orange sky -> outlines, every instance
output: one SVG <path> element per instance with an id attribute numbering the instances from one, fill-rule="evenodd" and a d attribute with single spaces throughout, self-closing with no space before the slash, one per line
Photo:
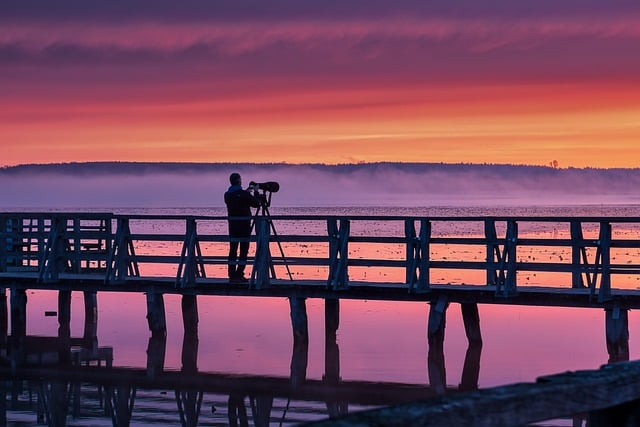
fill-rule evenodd
<path id="1" fill-rule="evenodd" d="M 325 18 L 314 18 L 313 7 L 292 6 L 287 18 L 227 9 L 203 16 L 174 16 L 160 5 L 156 16 L 115 18 L 95 5 L 77 12 L 71 8 L 60 22 L 49 18 L 60 11 L 50 8 L 37 17 L 31 9 L 10 8 L 0 14 L 0 56 L 2 60 L 0 102 L 0 165 L 86 161 L 145 161 L 339 163 L 391 161 L 411 162 L 548 164 L 556 159 L 561 167 L 640 167 L 640 56 L 633 54 L 640 42 L 640 11 L 588 5 L 577 16 L 570 5 L 541 4 L 540 13 L 524 15 L 518 6 L 487 12 L 480 8 L 464 16 L 443 6 L 431 11 L 410 1 L 390 11 L 380 5 L 368 16 L 354 10 L 346 15 L 337 2 L 327 9 Z"/>
<path id="2" fill-rule="evenodd" d="M 108 160 L 210 162 L 246 161 L 263 162 L 315 162 L 332 163 L 384 161 L 431 162 L 511 163 L 545 165 L 555 159 L 561 166 L 640 167 L 640 88 L 632 84 L 607 84 L 600 87 L 564 84 L 541 86 L 507 85 L 397 88 L 390 89 L 366 88 L 355 90 L 281 93 L 227 100 L 165 102 L 161 104 L 144 101 L 127 104 L 62 105 L 56 102 L 42 104 L 37 115 L 29 112 L 33 104 L 16 105 L 4 112 L 2 164 Z"/>

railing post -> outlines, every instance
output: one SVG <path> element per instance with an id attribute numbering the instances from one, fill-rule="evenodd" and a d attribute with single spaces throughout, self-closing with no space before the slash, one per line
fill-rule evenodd
<path id="1" fill-rule="evenodd" d="M 420 256 L 418 266 L 419 273 L 417 290 L 421 292 L 427 292 L 430 288 L 430 252 L 431 226 L 431 222 L 423 218 L 421 221 L 419 246 L 420 244 Z"/>
<path id="2" fill-rule="evenodd" d="M 136 258 L 135 257 L 135 251 L 131 237 L 131 233 L 128 218 L 119 217 L 117 220 L 117 228 L 115 238 L 110 250 L 105 277 L 105 283 L 120 283 L 125 281 L 128 275 L 135 276 L 139 276 L 140 274 Z"/>
<path id="3" fill-rule="evenodd" d="M 73 260 L 74 258 L 73 269 L 74 273 L 81 273 L 81 260 L 82 256 L 81 249 L 81 219 L 76 217 L 72 219 L 73 229 Z"/>
<path id="4" fill-rule="evenodd" d="M 406 248 L 406 282 L 411 293 L 414 289 L 420 292 L 425 292 L 429 291 L 429 242 L 431 235 L 431 222 L 425 219 L 420 220 L 420 236 L 416 238 L 416 233 L 414 219 L 405 220 L 405 237 L 407 241 Z"/>
<path id="5" fill-rule="evenodd" d="M 584 242 L 582 230 L 582 225 L 580 221 L 571 221 L 570 225 L 570 229 L 572 244 L 572 288 L 584 288 L 583 273 L 583 267 L 581 259 L 581 256 L 584 251 Z"/>
<path id="6" fill-rule="evenodd" d="M 66 218 L 56 216 L 51 219 L 51 228 L 40 263 L 39 277 L 39 281 L 47 283 L 54 283 L 58 281 L 60 271 L 68 268 L 68 262 L 67 255 L 65 254 L 68 244 L 65 240 L 65 235 L 67 227 L 67 222 Z"/>
<path id="7" fill-rule="evenodd" d="M 498 281 L 496 285 L 496 294 L 505 297 L 514 296 L 517 292 L 517 265 L 516 252 L 518 235 L 518 226 L 516 220 L 509 220 L 507 223 L 507 229 L 506 233 L 505 244 L 499 266 L 499 274 Z"/>
<path id="8" fill-rule="evenodd" d="M 177 272 L 176 281 L 176 287 L 181 288 L 193 287 L 195 284 L 196 277 L 206 277 L 204 265 L 197 232 L 197 224 L 194 218 L 188 218 L 186 224 L 186 232 L 181 253 L 180 261 Z"/>
<path id="9" fill-rule="evenodd" d="M 497 285 L 498 280 L 496 262 L 496 257 L 499 261 L 501 257 L 500 249 L 498 243 L 497 234 L 494 220 L 485 220 L 484 224 L 485 226 L 486 252 L 486 281 L 487 285 Z"/>
<path id="10" fill-rule="evenodd" d="M 270 227 L 267 217 L 263 216 L 257 216 L 255 219 L 256 235 L 256 248 L 254 264 L 251 274 L 250 287 L 254 287 L 257 289 L 262 289 L 270 287 L 270 268 L 272 265 L 272 259 L 270 251 Z"/>
<path id="11" fill-rule="evenodd" d="M 517 249 L 518 229 L 518 225 L 516 221 L 508 221 L 506 249 L 508 260 L 507 275 L 505 281 L 505 295 L 508 296 L 515 295 L 517 292 Z"/>
<path id="12" fill-rule="evenodd" d="M 413 219 L 407 219 L 405 222 L 406 255 L 406 277 L 405 282 L 411 291 L 411 289 L 416 280 L 416 269 L 417 265 L 416 252 L 416 238 L 417 240 L 416 233 L 415 224 Z"/>
<path id="13" fill-rule="evenodd" d="M 350 231 L 350 221 L 347 219 L 340 219 L 340 226 L 338 227 L 337 219 L 328 219 L 327 223 L 329 238 L 329 276 L 327 286 L 335 290 L 348 288 L 348 243 Z"/>
<path id="14" fill-rule="evenodd" d="M 600 231 L 599 244 L 601 256 L 601 276 L 600 287 L 598 295 L 598 301 L 601 302 L 607 301 L 611 299 L 611 286 L 610 263 L 611 230 L 611 224 L 607 222 L 600 222 Z"/>

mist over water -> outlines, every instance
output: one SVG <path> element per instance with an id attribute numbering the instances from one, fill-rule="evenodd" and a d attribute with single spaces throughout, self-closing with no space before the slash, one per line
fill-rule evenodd
<path id="1" fill-rule="evenodd" d="M 300 165 L 213 165 L 204 171 L 187 167 L 163 171 L 161 167 L 120 170 L 115 163 L 110 173 L 102 163 L 100 170 L 93 173 L 88 165 L 81 172 L 50 168 L 43 172 L 36 168 L 9 173 L 0 170 L 0 209 L 24 208 L 89 209 L 101 208 L 224 207 L 223 194 L 229 186 L 228 175 L 236 170 L 242 174 L 245 188 L 249 182 L 278 181 L 281 190 L 273 195 L 273 206 L 296 207 L 395 206 L 402 207 L 455 206 L 461 207 L 486 206 L 619 205 L 640 203 L 640 172 L 636 170 L 602 170 L 580 169 L 555 170 L 551 168 L 496 165 L 415 165 L 410 167 L 394 164 L 346 165 L 340 166 Z"/>

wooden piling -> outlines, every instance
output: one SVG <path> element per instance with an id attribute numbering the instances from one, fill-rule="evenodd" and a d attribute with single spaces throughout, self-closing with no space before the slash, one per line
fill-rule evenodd
<path id="1" fill-rule="evenodd" d="M 84 310 L 85 316 L 83 338 L 85 348 L 93 350 L 97 350 L 97 322 L 98 318 L 97 297 L 97 292 L 84 291 Z"/>
<path id="2" fill-rule="evenodd" d="M 459 389 L 462 391 L 469 391 L 478 389 L 478 385 L 480 369 L 480 365 L 482 346 L 481 344 L 473 343 L 475 344 L 470 343 L 466 351 L 463 368 Z"/>
<path id="3" fill-rule="evenodd" d="M 197 366 L 199 341 L 198 336 L 198 327 L 199 319 L 196 295 L 183 295 L 181 304 L 184 330 L 182 352 L 181 357 L 182 365 L 181 372 L 190 374 L 195 373 L 199 370 Z M 181 420 L 182 425 L 187 426 L 197 426 L 198 422 L 203 395 L 202 393 L 194 390 L 179 390 L 175 391 L 176 399 Z"/>
<path id="4" fill-rule="evenodd" d="M 325 299 L 325 369 L 324 380 L 333 384 L 338 383 L 340 378 L 340 368 L 339 347 L 337 343 L 337 332 L 339 325 L 339 299 Z"/>
<path id="5" fill-rule="evenodd" d="M 482 341 L 480 325 L 479 313 L 477 304 L 461 304 L 462 317 L 468 342 L 468 347 L 465 356 L 461 381 L 460 385 L 460 389 L 466 391 L 478 389 L 478 385 L 480 366 L 480 361 L 482 346 Z"/>
<path id="6" fill-rule="evenodd" d="M 7 352 L 8 338 L 8 310 L 6 290 L 4 287 L 0 291 L 0 357 L 5 357 Z"/>
<path id="7" fill-rule="evenodd" d="M 136 390 L 130 386 L 126 385 L 119 385 L 111 389 L 108 401 L 111 409 L 111 414 L 114 425 L 121 426 L 129 426 L 130 424 L 132 412 L 136 394 Z"/>
<path id="8" fill-rule="evenodd" d="M 428 337 L 428 373 L 431 386 L 435 389 L 437 394 L 444 394 L 446 389 L 446 374 L 444 356 L 444 341 L 446 318 L 446 311 L 448 304 L 446 298 L 441 297 L 435 302 L 430 304 L 428 327 L 427 335 Z"/>
<path id="9" fill-rule="evenodd" d="M 589 413 L 587 421 L 587 425 L 590 427 L 609 427 L 613 426 L 628 427 L 632 427 L 640 425 L 640 401 L 631 401 L 623 404 Z"/>
<path id="10" fill-rule="evenodd" d="M 55 381 L 42 385 L 41 395 L 45 400 L 44 408 L 47 413 L 47 417 L 49 421 L 49 425 L 56 426 L 65 426 L 68 414 L 69 404 L 67 398 L 69 390 L 68 383 L 63 381 Z"/>
<path id="11" fill-rule="evenodd" d="M 0 381 L 0 426 L 6 426 L 7 424 L 7 381 Z"/>
<path id="12" fill-rule="evenodd" d="M 197 359 L 199 342 L 198 335 L 198 323 L 197 296 L 193 295 L 184 295 L 182 298 L 182 310 L 184 330 L 182 353 L 182 371 L 192 373 L 197 372 Z"/>
<path id="13" fill-rule="evenodd" d="M 340 383 L 340 362 L 339 347 L 337 341 L 337 331 L 339 327 L 339 308 L 340 306 L 339 299 L 325 299 L 325 372 L 323 378 L 323 382 L 336 385 Z M 348 413 L 348 401 L 331 400 L 326 402 L 328 415 L 331 419 Z"/>
<path id="14" fill-rule="evenodd" d="M 167 329 L 166 324 L 166 318 L 163 294 L 154 292 L 149 292 L 146 294 L 147 308 L 147 318 L 148 324 L 152 337 L 166 337 L 166 333 Z"/>
<path id="15" fill-rule="evenodd" d="M 477 304 L 469 303 L 461 303 L 461 309 L 465 331 L 469 344 L 476 344 L 482 345 L 482 339 L 480 325 L 479 313 Z"/>
<path id="16" fill-rule="evenodd" d="M 255 427 L 269 427 L 270 425 L 271 414 L 273 407 L 273 397 L 264 395 L 260 395 L 255 397 L 255 399 L 252 398 L 252 410 L 254 422 Z"/>
<path id="17" fill-rule="evenodd" d="M 628 319 L 628 310 L 615 306 L 611 309 L 605 309 L 606 327 L 606 343 L 609 356 L 609 363 L 629 360 L 629 342 Z"/>
<path id="18" fill-rule="evenodd" d="M 62 363 L 71 363 L 71 333 L 70 329 L 71 313 L 71 291 L 65 291 L 58 291 L 58 321 L 59 325 L 58 334 L 58 347 L 59 361 Z"/>
<path id="19" fill-rule="evenodd" d="M 149 339 L 147 349 L 147 377 L 151 379 L 155 378 L 158 374 L 163 373 L 166 353 L 166 335 L 158 334 L 155 336 L 152 335 Z"/>
<path id="20" fill-rule="evenodd" d="M 306 381 L 306 372 L 308 361 L 308 346 L 309 342 L 308 329 L 308 321 L 306 309 L 306 298 L 292 297 L 289 298 L 293 337 L 293 347 L 291 365 L 291 384 L 295 387 L 300 386 Z"/>
<path id="21" fill-rule="evenodd" d="M 245 403 L 245 396 L 241 394 L 236 392 L 237 393 L 231 393 L 228 400 L 228 417 L 229 425 L 233 427 L 244 427 L 249 425 Z"/>
<path id="22" fill-rule="evenodd" d="M 27 318 L 26 314 L 27 302 L 27 297 L 26 290 L 13 288 L 11 291 L 10 297 L 11 325 L 11 336 L 12 364 L 21 364 L 25 355 L 24 352 L 24 343 L 26 336 Z"/>

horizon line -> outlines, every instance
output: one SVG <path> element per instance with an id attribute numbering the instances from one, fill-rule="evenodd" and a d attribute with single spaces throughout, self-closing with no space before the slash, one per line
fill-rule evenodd
<path id="1" fill-rule="evenodd" d="M 5 171 L 16 168 L 35 167 L 63 166 L 104 165 L 114 164 L 125 165 L 152 165 L 197 166 L 218 165 L 233 166 L 231 165 L 244 166 L 316 166 L 329 167 L 352 166 L 400 165 L 411 165 L 416 166 L 425 165 L 454 166 L 489 166 L 512 167 L 527 167 L 542 168 L 560 170 L 639 170 L 640 166 L 636 167 L 598 167 L 588 166 L 584 167 L 572 166 L 554 166 L 547 164 L 505 163 L 486 163 L 460 162 L 456 163 L 442 162 L 419 162 L 397 161 L 364 161 L 339 163 L 305 162 L 296 163 L 290 162 L 198 162 L 178 161 L 174 162 L 162 161 L 98 160 L 100 161 L 77 161 L 42 163 L 25 163 L 9 165 L 0 165 L 0 171 Z"/>

